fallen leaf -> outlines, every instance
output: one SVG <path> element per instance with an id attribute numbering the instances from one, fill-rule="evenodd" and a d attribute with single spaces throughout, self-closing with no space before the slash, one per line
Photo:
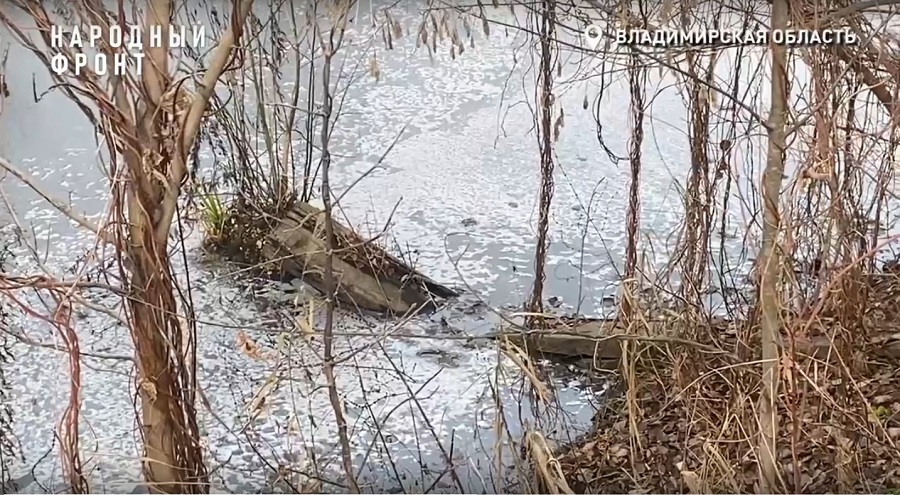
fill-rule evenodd
<path id="1" fill-rule="evenodd" d="M 690 493 L 695 494 L 706 493 L 706 490 L 704 488 L 703 483 L 699 476 L 693 471 L 683 470 L 685 471 L 681 471 L 682 478 L 685 484 L 688 488 Z"/>
<path id="2" fill-rule="evenodd" d="M 272 374 L 254 396 L 248 405 L 246 409 L 251 418 L 255 418 L 258 417 L 265 407 L 267 399 L 276 389 L 278 384 L 278 380 L 276 375 Z"/>
<path id="3" fill-rule="evenodd" d="M 238 333 L 236 338 L 237 344 L 243 353 L 249 357 L 256 360 L 264 360 L 258 345 L 249 338 L 242 331 Z"/>
<path id="4" fill-rule="evenodd" d="M 314 318 L 315 302 L 311 299 L 307 305 L 307 313 L 305 318 L 297 318 L 297 327 L 304 338 L 309 342 L 313 342 L 316 334 L 314 327 Z"/>
<path id="5" fill-rule="evenodd" d="M 629 451 L 624 445 L 617 445 L 610 447 L 609 454 L 612 458 L 621 458 L 627 456 Z"/>

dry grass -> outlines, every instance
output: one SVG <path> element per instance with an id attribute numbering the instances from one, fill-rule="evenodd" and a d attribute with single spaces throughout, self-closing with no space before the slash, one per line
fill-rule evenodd
<path id="1" fill-rule="evenodd" d="M 760 393 L 759 346 L 756 341 L 741 342 L 735 329 L 706 344 L 750 351 L 745 360 L 735 361 L 732 354 L 713 355 L 691 347 L 632 342 L 634 359 L 621 369 L 620 388 L 631 392 L 617 395 L 595 419 L 595 432 L 559 458 L 569 482 L 577 492 L 741 493 L 758 491 L 756 404 Z M 787 390 L 778 397 L 777 412 L 782 426 L 777 441 L 777 461 L 783 490 L 797 493 L 848 492 L 876 492 L 900 488 L 900 451 L 895 443 L 900 437 L 900 353 L 886 343 L 896 338 L 891 320 L 898 315 L 884 313 L 900 295 L 900 286 L 895 278 L 891 283 L 882 282 L 873 292 L 865 322 L 866 330 L 843 327 L 837 318 L 820 317 L 813 321 L 811 340 L 830 340 L 834 345 L 813 347 L 816 352 L 790 354 L 791 344 L 777 367 Z M 811 322 L 797 318 L 788 325 L 788 341 L 792 332 Z"/>

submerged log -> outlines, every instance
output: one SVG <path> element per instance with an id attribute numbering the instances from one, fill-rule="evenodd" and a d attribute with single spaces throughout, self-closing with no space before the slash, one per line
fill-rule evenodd
<path id="1" fill-rule="evenodd" d="M 613 319 L 560 318 L 549 322 L 540 331 L 518 334 L 513 333 L 506 335 L 508 340 L 534 355 L 574 358 L 592 358 L 596 361 L 619 361 L 622 354 L 621 341 L 626 340 L 693 347 L 715 354 L 732 354 L 728 351 L 707 344 L 670 337 L 675 323 L 671 320 L 650 320 L 643 325 L 640 334 L 627 334 L 625 327 Z M 840 342 L 832 341 L 828 336 L 828 324 L 821 324 L 813 329 L 816 335 L 805 338 L 796 338 L 791 342 L 782 341 L 780 345 L 785 349 L 792 348 L 797 355 L 828 361 L 835 360 Z M 890 333 L 873 338 L 877 346 L 872 353 L 886 359 L 900 359 L 900 333 Z M 717 318 L 705 323 L 713 333 L 723 336 L 720 344 L 733 343 L 736 327 L 751 325 L 748 321 Z M 734 345 L 725 345 L 727 349 Z"/>
<path id="2" fill-rule="evenodd" d="M 606 319 L 580 319 L 567 321 L 561 320 L 547 323 L 546 327 L 539 332 L 507 335 L 507 339 L 512 343 L 535 355 L 547 355 L 559 357 L 592 357 L 602 360 L 619 360 L 621 356 L 621 347 L 616 335 L 623 333 L 623 328 L 617 325 L 616 320 Z"/>
<path id="3" fill-rule="evenodd" d="M 458 295 L 455 291 L 424 276 L 371 241 L 362 238 L 349 228 L 334 222 L 336 245 L 333 261 L 338 300 L 350 308 L 402 314 L 419 309 L 433 307 L 435 298 L 446 298 Z M 324 292 L 324 269 L 326 262 L 326 243 L 323 211 L 307 203 L 298 202 L 295 206 L 275 222 L 267 234 L 261 250 L 264 261 L 281 274 L 296 277 L 318 290 Z"/>

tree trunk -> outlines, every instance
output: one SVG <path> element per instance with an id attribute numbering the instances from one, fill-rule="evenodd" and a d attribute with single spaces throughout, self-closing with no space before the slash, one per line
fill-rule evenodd
<path id="1" fill-rule="evenodd" d="M 118 260 L 127 289 L 126 310 L 136 353 L 137 384 L 141 410 L 139 416 L 144 445 L 143 468 L 149 490 L 156 493 L 196 493 L 209 491 L 194 407 L 196 385 L 194 335 L 190 304 L 178 304 L 175 281 L 169 265 L 168 241 L 182 183 L 187 173 L 186 159 L 193 146 L 212 91 L 227 64 L 254 0 L 233 0 L 233 20 L 219 38 L 193 99 L 184 98 L 172 81 L 169 64 L 169 23 L 176 6 L 173 0 L 147 0 L 145 7 L 142 74 L 128 77 L 113 75 L 106 79 L 91 71 L 65 75 L 52 71 L 51 54 L 70 57 L 84 52 L 74 47 L 53 48 L 47 14 L 40 2 L 26 2 L 19 6 L 35 20 L 47 49 L 39 49 L 0 11 L 0 20 L 14 31 L 17 37 L 47 65 L 56 84 L 82 109 L 104 135 L 110 159 L 109 174 L 117 218 L 107 224 L 116 231 Z M 116 19 L 97 2 L 85 0 L 76 10 L 75 25 L 98 25 L 105 31 Z M 106 239 L 107 233 L 71 214 L 73 219 Z M 151 26 L 161 28 L 162 43 L 150 43 Z M 99 48 L 109 56 L 122 51 L 101 42 Z M 121 1 L 118 6 L 118 22 L 124 25 L 126 13 Z M 120 173 L 121 161 L 127 169 L 126 181 Z M 69 210 L 54 203 L 62 212 Z"/>
<path id="2" fill-rule="evenodd" d="M 782 269 L 781 254 L 777 245 L 777 240 L 780 224 L 779 204 L 784 168 L 785 136 L 785 116 L 787 101 L 787 48 L 783 45 L 771 44 L 772 71 L 767 162 L 762 181 L 761 194 L 764 221 L 762 247 L 759 259 L 762 270 L 759 297 L 759 306 L 761 313 L 761 336 L 763 371 L 759 410 L 760 436 L 758 450 L 762 493 L 775 493 L 780 491 L 780 486 L 776 455 L 776 442 L 778 423 L 776 403 L 780 379 L 779 340 L 782 325 L 778 287 Z M 773 0 L 771 30 L 783 30 L 788 28 L 789 7 L 786 0 Z"/>
<path id="3" fill-rule="evenodd" d="M 188 347 L 183 345 L 185 333 L 191 329 L 182 327 L 170 277 L 170 269 L 165 246 L 154 245 L 153 229 L 141 228 L 148 249 L 143 249 L 133 241 L 131 245 L 135 262 L 131 283 L 130 302 L 132 326 L 139 368 L 138 389 L 141 401 L 141 419 L 144 447 L 144 475 L 151 493 L 208 493 L 207 473 L 204 465 L 194 405 L 194 363 Z M 142 226 L 150 226 L 145 214 Z"/>
<path id="4" fill-rule="evenodd" d="M 332 259 L 337 299 L 351 310 L 362 309 L 403 315 L 409 312 L 434 309 L 435 298 L 457 297 L 456 292 L 435 282 L 416 271 L 369 240 L 363 238 L 350 229 L 333 220 L 331 224 L 337 245 Z M 332 292 L 325 287 L 324 274 L 328 260 L 327 237 L 324 232 L 324 212 L 309 204 L 298 201 L 280 217 L 263 241 L 259 254 L 270 270 L 279 275 L 300 278 L 313 287 L 327 294 Z"/>
<path id="5" fill-rule="evenodd" d="M 190 306 L 180 308 L 175 293 L 176 283 L 172 274 L 168 254 L 168 241 L 182 182 L 187 172 L 187 154 L 191 150 L 211 93 L 229 58 L 251 7 L 253 0 L 235 1 L 231 27 L 221 35 L 197 92 L 186 109 L 178 108 L 179 95 L 172 86 L 168 62 L 169 20 L 174 7 L 172 0 L 149 0 L 144 29 L 147 58 L 143 64 L 142 85 L 143 95 L 134 114 L 134 146 L 123 149 L 129 179 L 126 193 L 128 225 L 127 256 L 131 264 L 128 307 L 136 355 L 144 448 L 143 469 L 146 482 L 151 493 L 208 493 L 208 474 L 204 465 L 195 408 L 196 379 L 195 338 Z M 149 48 L 149 26 L 162 26 L 163 47 Z M 115 97 L 118 109 L 125 115 L 130 114 L 126 96 L 120 86 Z"/>
<path id="6" fill-rule="evenodd" d="M 621 308 L 621 316 L 627 327 L 632 320 L 637 301 L 636 287 L 638 286 L 637 273 L 638 231 L 640 219 L 640 175 L 642 163 L 642 147 L 644 139 L 644 106 L 646 78 L 646 70 L 637 54 L 631 53 L 631 63 L 628 70 L 630 94 L 631 138 L 629 142 L 629 159 L 631 170 L 631 181 L 629 191 L 629 201 L 626 214 L 626 253 L 624 267 L 623 294 Z"/>
<path id="7" fill-rule="evenodd" d="M 526 318 L 526 326 L 533 326 L 543 322 L 543 318 L 539 316 L 543 311 L 543 292 L 545 277 L 545 267 L 548 244 L 549 212 L 554 190 L 553 172 L 554 168 L 553 155 L 553 134 L 552 109 L 554 101 L 553 90 L 553 71 L 557 62 L 554 52 L 555 16 L 556 0 L 543 0 L 540 15 L 540 60 L 536 100 L 540 115 L 538 125 L 538 140 L 541 162 L 541 187 L 539 201 L 538 233 L 535 253 L 534 274 L 535 278 L 530 297 L 526 305 L 527 312 L 534 313 Z"/>
<path id="8" fill-rule="evenodd" d="M 169 20 L 174 6 L 171 0 L 150 0 L 147 7 L 144 34 L 147 58 L 144 64 L 142 79 L 145 99 L 138 104 L 134 122 L 140 150 L 125 150 L 129 181 L 126 193 L 128 226 L 127 255 L 131 263 L 128 303 L 138 371 L 138 391 L 140 399 L 141 430 L 144 444 L 143 467 L 145 480 L 151 493 L 208 493 L 208 481 L 200 447 L 193 396 L 195 364 L 190 351 L 194 340 L 190 329 L 182 327 L 178 317 L 180 309 L 174 294 L 175 285 L 170 268 L 167 246 L 171 221 L 163 218 L 171 197 L 177 198 L 177 192 L 167 194 L 167 183 L 146 172 L 153 171 L 160 177 L 173 177 L 184 165 L 182 149 L 165 136 L 172 133 L 177 118 L 174 104 L 164 101 L 163 95 L 169 90 Z M 149 26 L 162 26 L 163 46 L 150 48 Z"/>

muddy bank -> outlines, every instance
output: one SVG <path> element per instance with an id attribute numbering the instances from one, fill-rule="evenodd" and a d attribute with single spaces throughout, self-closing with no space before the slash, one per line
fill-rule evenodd
<path id="1" fill-rule="evenodd" d="M 629 343 L 617 364 L 621 374 L 594 419 L 592 433 L 556 451 L 568 484 L 576 493 L 616 493 L 647 492 L 670 493 L 750 493 L 759 491 L 758 429 L 762 373 L 758 323 L 750 320 L 704 320 L 637 323 L 625 340 L 618 325 L 607 322 L 573 322 L 557 335 L 522 338 L 537 349 L 582 355 L 610 340 Z M 884 272 L 862 274 L 853 296 L 835 290 L 814 316 L 785 313 L 776 414 L 778 418 L 776 468 L 785 491 L 811 493 L 857 492 L 893 493 L 900 485 L 895 463 L 900 426 L 895 414 L 900 406 L 900 397 L 896 392 L 900 379 L 900 339 L 896 326 L 900 279 L 888 263 Z M 672 336 L 690 336 L 687 341 Z"/>

